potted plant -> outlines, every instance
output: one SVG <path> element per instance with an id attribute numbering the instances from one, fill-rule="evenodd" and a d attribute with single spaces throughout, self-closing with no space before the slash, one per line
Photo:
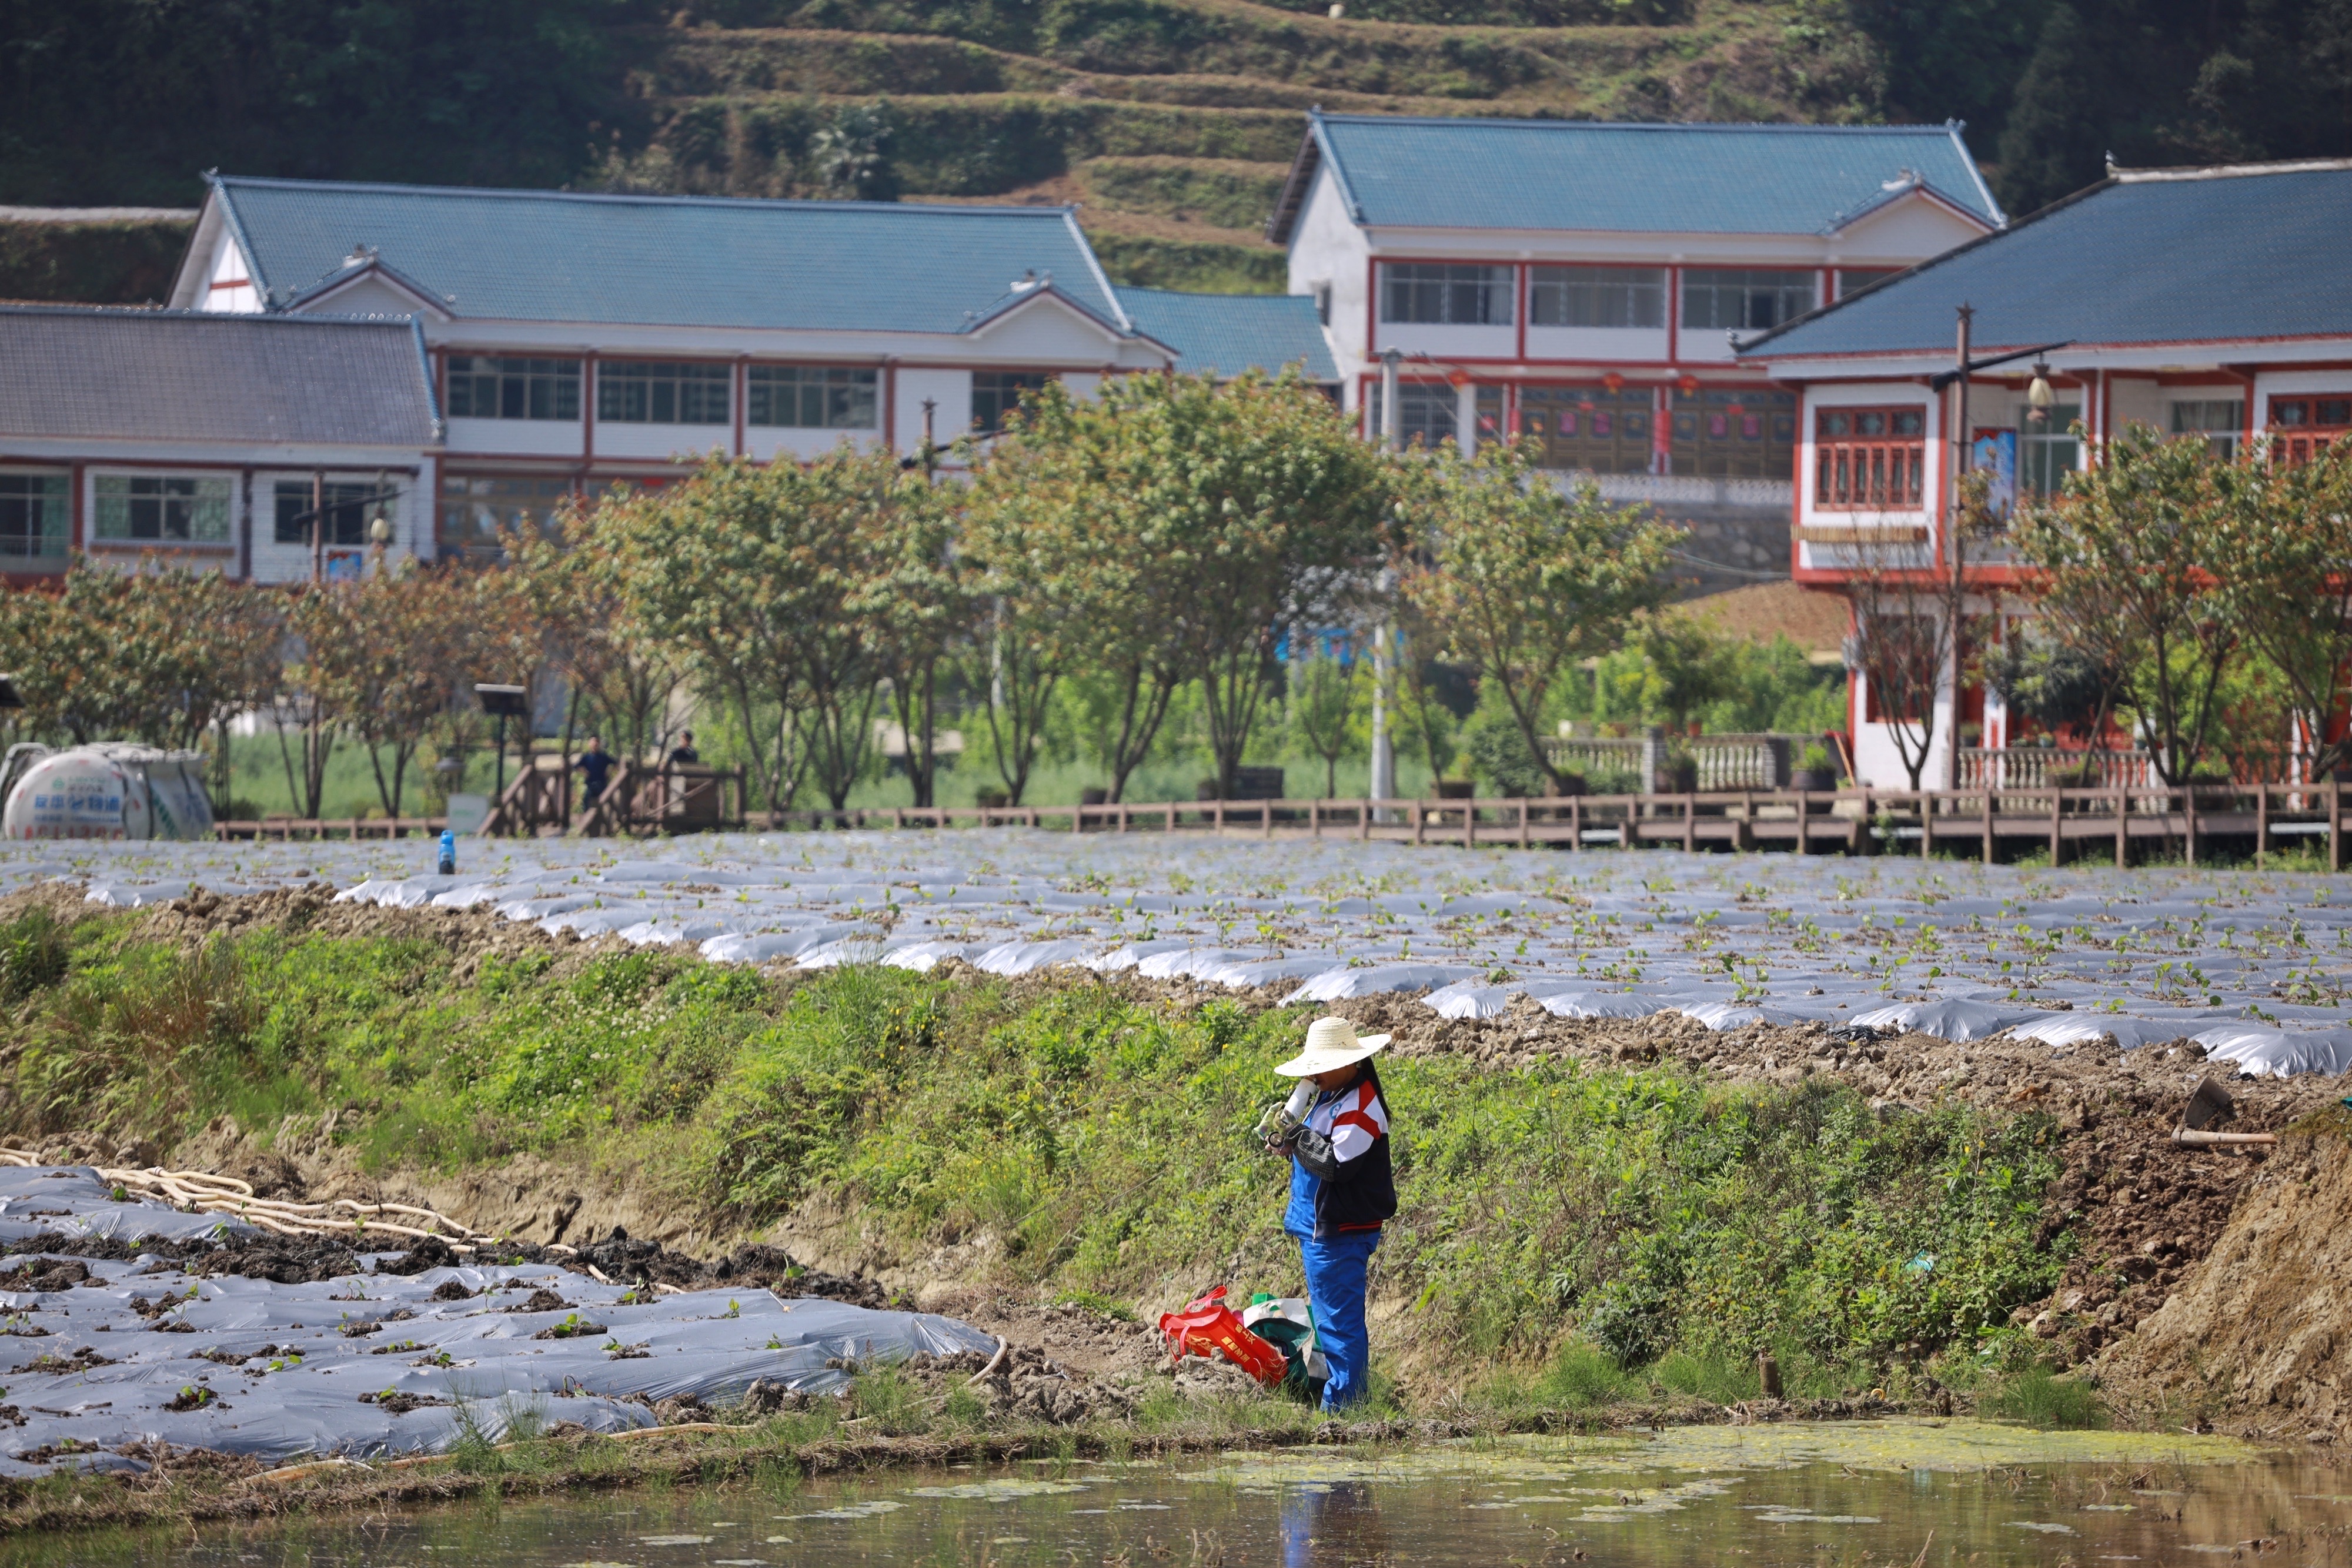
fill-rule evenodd
<path id="1" fill-rule="evenodd" d="M 1812 743 L 1804 748 L 1792 773 L 1789 788 L 1802 791 L 1829 791 L 1836 789 L 1838 776 L 1826 747 L 1819 743 Z"/>
<path id="2" fill-rule="evenodd" d="M 1698 788 L 1698 768 L 1696 757 L 1685 751 L 1675 751 L 1668 754 L 1662 764 L 1660 783 L 1664 793 L 1693 793 Z"/>

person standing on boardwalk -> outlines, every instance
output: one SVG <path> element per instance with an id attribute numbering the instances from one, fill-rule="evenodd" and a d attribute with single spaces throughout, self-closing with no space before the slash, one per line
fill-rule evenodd
<path id="1" fill-rule="evenodd" d="M 1384 1224 L 1398 1209 L 1390 1154 L 1390 1114 L 1371 1058 L 1391 1037 L 1360 1036 L 1344 1018 L 1326 1017 L 1310 1025 L 1303 1051 L 1275 1070 L 1286 1077 L 1312 1081 L 1316 1092 L 1301 1120 L 1268 1145 L 1293 1162 L 1284 1227 L 1299 1240 L 1317 1343 L 1330 1368 L 1322 1400 L 1323 1409 L 1335 1412 L 1367 1393 L 1369 1337 L 1365 1313 L 1369 1264 Z"/>

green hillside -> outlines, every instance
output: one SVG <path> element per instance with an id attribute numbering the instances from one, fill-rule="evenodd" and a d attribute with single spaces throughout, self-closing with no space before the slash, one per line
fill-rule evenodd
<path id="1" fill-rule="evenodd" d="M 1699 0 L 1686 5 L 1542 5 L 1502 10 L 1528 26 L 1423 20 L 1446 7 L 1404 3 L 1372 7 L 1385 19 L 1320 15 L 1239 0 L 1057 0 L 1041 6 L 912 6 L 875 0 L 814 0 L 765 26 L 678 25 L 622 28 L 614 36 L 623 78 L 649 117 L 643 142 L 610 150 L 581 183 L 607 188 L 770 194 L 896 194 L 903 197 L 1075 203 L 1118 280 L 1162 286 L 1279 290 L 1282 264 L 1261 233 L 1312 105 L 1365 112 L 1767 120 L 1870 118 L 1868 51 L 1825 30 L 1801 27 L 1790 5 Z"/>
<path id="2" fill-rule="evenodd" d="M 145 0 L 0 0 L 0 204 L 193 206 L 202 168 L 313 178 L 738 193 L 1075 202 L 1117 277 L 1168 286 L 1276 287 L 1282 269 L 1258 230 L 1309 106 L 1366 112 L 1822 121 L 1966 120 L 1969 140 L 2005 204 L 2021 214 L 2097 178 L 2106 152 L 2131 165 L 2352 153 L 2352 5 L 2281 6 L 2273 0 L 1351 0 L 1333 17 L 1327 0 L 247 0 L 211 6 Z M 0 214 L 0 297 L 151 298 L 156 234 L 22 232 Z"/>

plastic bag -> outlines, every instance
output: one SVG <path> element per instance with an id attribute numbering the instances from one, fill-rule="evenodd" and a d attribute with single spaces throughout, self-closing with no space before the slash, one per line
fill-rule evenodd
<path id="1" fill-rule="evenodd" d="M 1207 1357 L 1219 1351 L 1233 1364 L 1243 1368 L 1265 1387 L 1278 1386 L 1288 1374 L 1287 1363 L 1278 1349 L 1245 1328 L 1224 1301 L 1227 1289 L 1222 1285 L 1193 1301 L 1179 1312 L 1161 1315 L 1158 1323 L 1173 1359 L 1188 1354 Z"/>
<path id="2" fill-rule="evenodd" d="M 1278 1298 L 1264 1291 L 1255 1295 L 1240 1317 L 1244 1328 L 1276 1346 L 1286 1358 L 1288 1384 L 1300 1393 L 1317 1397 L 1329 1375 L 1327 1359 L 1319 1348 L 1308 1302 L 1300 1298 Z"/>

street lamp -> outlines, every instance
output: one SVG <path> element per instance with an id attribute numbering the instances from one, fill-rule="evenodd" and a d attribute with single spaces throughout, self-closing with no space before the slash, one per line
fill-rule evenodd
<path id="1" fill-rule="evenodd" d="M 496 719 L 497 782 L 493 800 L 502 800 L 504 792 L 504 740 L 507 720 L 510 717 L 529 718 L 530 711 L 527 688 L 520 685 L 478 683 L 474 688 L 483 711 Z"/>
<path id="2" fill-rule="evenodd" d="M 2037 427 L 2045 424 L 2054 402 L 2054 393 L 2048 379 L 2049 370 L 2046 361 L 2037 359 L 2028 390 L 2029 418 Z"/>

